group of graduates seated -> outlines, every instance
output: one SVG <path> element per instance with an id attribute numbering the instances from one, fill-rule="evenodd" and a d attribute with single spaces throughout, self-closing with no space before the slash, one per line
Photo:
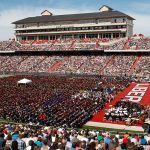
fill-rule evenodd
<path id="1" fill-rule="evenodd" d="M 17 85 L 17 81 L 25 76 L 13 76 L 6 78 L 1 78 L 0 83 L 0 94 L 1 92 L 0 99 L 1 100 L 0 107 L 0 118 L 10 120 L 17 122 L 46 125 L 51 126 L 76 127 L 80 127 L 90 120 L 95 113 L 104 108 L 106 104 L 113 100 L 114 95 L 118 93 L 121 87 L 124 88 L 128 85 L 128 80 L 125 80 L 113 78 L 111 80 L 106 78 L 93 77 L 64 77 L 58 76 L 54 77 L 54 76 L 50 77 L 46 76 L 42 77 L 38 76 L 27 76 L 27 78 L 31 79 L 32 83 L 29 85 Z"/>

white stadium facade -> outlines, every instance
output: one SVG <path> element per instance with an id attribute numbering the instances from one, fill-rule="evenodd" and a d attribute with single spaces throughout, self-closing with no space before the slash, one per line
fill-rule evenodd
<path id="1" fill-rule="evenodd" d="M 50 11 L 46 10 L 41 13 L 41 16 L 33 17 L 26 18 L 12 23 L 15 24 L 15 36 L 18 41 L 22 40 L 26 41 L 27 40 L 51 40 L 62 39 L 73 38 L 77 39 L 92 38 L 118 38 L 131 37 L 133 34 L 133 22 L 135 19 L 130 16 L 119 11 L 113 10 L 111 7 L 104 5 L 99 9 L 99 12 L 89 13 L 76 14 L 60 15 L 53 15 Z"/>

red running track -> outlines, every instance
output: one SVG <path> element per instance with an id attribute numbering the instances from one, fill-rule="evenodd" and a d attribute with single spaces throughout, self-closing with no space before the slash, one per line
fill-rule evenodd
<path id="1" fill-rule="evenodd" d="M 94 115 L 91 121 L 96 122 L 106 122 L 102 119 L 104 118 L 105 109 L 109 109 L 111 107 L 109 106 L 114 106 L 116 103 L 117 102 L 119 101 L 126 96 L 127 96 L 127 94 L 138 84 L 136 83 L 132 83 L 132 84 L 117 95 L 114 100 L 109 103 L 108 103 L 104 109 L 99 111 L 99 112 Z M 141 104 L 146 105 L 150 105 L 150 83 L 148 87 L 148 88 L 143 97 L 141 101 L 140 102 Z M 121 124 L 125 124 L 123 123 L 118 123 Z"/>

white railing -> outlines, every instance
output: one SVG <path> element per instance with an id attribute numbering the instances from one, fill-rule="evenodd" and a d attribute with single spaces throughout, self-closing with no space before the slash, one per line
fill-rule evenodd
<path id="1" fill-rule="evenodd" d="M 16 33 L 16 35 L 33 35 L 37 34 L 35 35 L 40 34 L 56 34 L 60 33 L 58 34 L 65 33 L 84 33 L 82 34 L 87 33 L 94 33 L 105 32 L 109 31 L 110 32 L 118 31 L 119 32 L 125 32 L 128 30 L 125 28 L 123 29 L 109 29 L 95 30 L 83 30 L 69 31 L 59 31 L 45 32 L 35 32 L 31 33 L 33 32 L 29 33 Z"/>
<path id="2" fill-rule="evenodd" d="M 74 24 L 60 25 L 55 25 L 41 26 L 36 26 L 21 28 L 16 28 L 13 30 L 19 30 L 17 31 L 21 30 L 25 30 L 38 29 L 46 29 L 57 28 L 61 28 L 76 27 L 93 27 L 102 26 L 106 26 L 110 25 L 108 26 L 113 25 L 126 25 L 126 21 L 125 23 L 114 23 L 108 22 L 104 22 L 102 23 L 96 23 L 98 24 L 94 23 L 80 24 Z"/>
<path id="3" fill-rule="evenodd" d="M 150 49 L 146 50 L 145 49 L 135 50 L 127 49 L 125 50 L 104 50 L 104 52 L 136 52 L 134 53 L 139 52 L 150 52 Z"/>

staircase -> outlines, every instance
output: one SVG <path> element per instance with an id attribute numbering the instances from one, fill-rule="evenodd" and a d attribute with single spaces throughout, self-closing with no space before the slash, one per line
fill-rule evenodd
<path id="1" fill-rule="evenodd" d="M 34 68 L 35 68 L 46 59 L 48 58 L 46 57 L 43 58 L 43 59 L 35 64 L 30 68 L 29 67 L 29 71 L 34 70 Z"/>
<path id="2" fill-rule="evenodd" d="M 108 65 L 109 66 L 112 62 L 115 57 L 116 56 L 112 56 L 107 62 L 105 66 L 100 70 L 99 74 L 102 75 L 104 74 L 105 67 L 106 69 Z"/>
<path id="3" fill-rule="evenodd" d="M 8 47 L 10 46 L 16 41 L 11 41 L 4 49 L 10 48 Z"/>
<path id="4" fill-rule="evenodd" d="M 141 60 L 142 56 L 138 56 L 135 60 L 129 71 L 128 75 L 130 76 L 133 72 L 134 70 L 137 66 Z"/>
<path id="5" fill-rule="evenodd" d="M 18 62 L 18 66 L 19 65 L 24 61 L 29 58 L 25 56 L 26 57 L 21 58 L 23 59 L 19 61 L 21 62 Z"/>
<path id="6" fill-rule="evenodd" d="M 69 49 L 70 50 L 71 49 L 72 50 L 74 45 L 76 41 L 73 41 L 70 46 Z"/>
<path id="7" fill-rule="evenodd" d="M 64 62 L 65 61 L 60 60 L 56 60 L 56 62 L 49 68 L 49 72 L 53 72 L 57 71 Z"/>

